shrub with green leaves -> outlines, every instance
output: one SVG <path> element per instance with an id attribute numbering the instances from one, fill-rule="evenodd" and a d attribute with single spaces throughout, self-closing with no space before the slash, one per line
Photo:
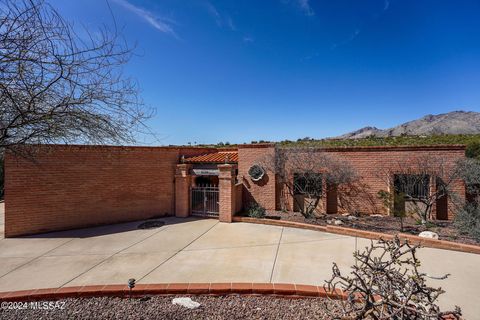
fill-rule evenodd
<path id="1" fill-rule="evenodd" d="M 4 195 L 4 161 L 3 154 L 0 150 L 0 200 L 2 200 Z"/>
<path id="2" fill-rule="evenodd" d="M 471 203 L 466 205 L 461 209 L 457 213 L 454 220 L 454 224 L 457 229 L 463 234 L 469 235 L 473 238 L 478 242 L 480 242 L 480 205 L 473 203 Z"/>
<path id="3" fill-rule="evenodd" d="M 403 232 L 404 230 L 404 220 L 407 216 L 405 209 L 405 193 L 399 193 L 393 194 L 389 192 L 384 190 L 380 190 L 377 194 L 378 198 L 382 201 L 386 209 L 390 211 L 394 217 L 398 218 L 400 222 L 400 231 Z"/>
<path id="4" fill-rule="evenodd" d="M 249 217 L 256 218 L 263 218 L 266 216 L 266 212 L 265 208 L 260 205 L 256 203 L 250 205 L 247 212 Z"/>
<path id="5" fill-rule="evenodd" d="M 474 141 L 468 144 L 467 145 L 466 152 L 466 156 L 470 158 L 475 158 L 479 160 L 480 160 L 480 141 Z"/>

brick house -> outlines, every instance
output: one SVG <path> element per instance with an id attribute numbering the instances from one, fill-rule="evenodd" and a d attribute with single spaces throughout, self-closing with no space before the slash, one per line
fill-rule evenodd
<path id="1" fill-rule="evenodd" d="M 219 216 L 220 221 L 229 222 L 234 214 L 253 201 L 270 210 L 295 209 L 292 199 L 285 195 L 274 174 L 267 172 L 258 180 L 249 176 L 249 170 L 260 158 L 277 152 L 274 144 L 251 144 L 230 148 L 170 147 L 65 146 L 38 146 L 35 163 L 7 153 L 5 159 L 5 236 L 10 237 L 37 233 L 166 216 L 186 217 L 193 214 Z M 397 161 L 421 155 L 441 157 L 446 160 L 447 167 L 451 170 L 456 161 L 465 157 L 465 145 L 441 145 L 437 146 L 397 146 L 325 148 L 321 151 L 346 160 L 355 168 L 368 188 L 368 195 L 359 199 L 357 211 L 367 214 L 390 214 L 377 195 L 378 191 L 390 188 L 378 175 L 379 169 L 387 168 Z M 325 213 L 342 213 L 343 209 L 338 206 L 338 195 L 334 189 L 326 188 L 317 209 Z M 436 219 L 453 219 L 454 212 L 446 199 L 435 203 L 433 214 Z M 453 181 L 452 188 L 460 198 L 465 198 L 465 188 L 462 181 Z M 437 187 L 432 181 L 431 190 Z"/>

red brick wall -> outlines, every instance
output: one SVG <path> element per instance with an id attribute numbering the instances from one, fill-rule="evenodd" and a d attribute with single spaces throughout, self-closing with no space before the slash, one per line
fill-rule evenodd
<path id="1" fill-rule="evenodd" d="M 5 160 L 5 236 L 8 237 L 111 223 L 122 222 L 174 214 L 174 182 L 175 168 L 181 154 L 192 155 L 206 153 L 212 149 L 198 148 L 74 146 L 49 146 L 48 149 L 40 146 L 35 156 L 35 163 L 7 153 Z"/>
<path id="2" fill-rule="evenodd" d="M 421 157 L 425 156 L 434 157 L 441 157 L 445 162 L 446 167 L 452 168 L 458 159 L 465 157 L 465 152 L 464 148 L 448 147 L 366 147 L 355 149 L 352 148 L 344 150 L 331 150 L 335 155 L 347 159 L 356 169 L 362 178 L 362 181 L 369 187 L 370 198 L 365 201 L 360 201 L 363 199 L 358 199 L 362 205 L 357 209 L 361 212 L 372 213 L 376 211 L 380 213 L 386 213 L 385 209 L 381 201 L 377 196 L 378 191 L 382 190 L 388 190 L 388 186 L 386 185 L 385 178 L 379 177 L 379 173 L 385 172 L 387 168 L 398 165 L 398 161 L 407 161 L 415 157 Z M 459 191 L 459 182 L 456 182 L 456 191 Z M 374 200 L 373 206 L 370 200 Z M 453 217 L 450 211 L 449 216 Z M 464 194 L 464 191 L 459 193 Z"/>
<path id="3" fill-rule="evenodd" d="M 415 156 L 423 156 L 442 157 L 445 161 L 447 167 L 453 167 L 458 159 L 465 157 L 464 147 L 458 146 L 424 146 L 422 147 L 359 147 L 329 148 L 323 150 L 337 157 L 345 159 L 350 162 L 362 178 L 361 180 L 367 187 L 367 194 L 354 199 L 358 212 L 369 213 L 380 213 L 387 214 L 382 202 L 377 196 L 378 190 L 389 190 L 384 178 L 379 177 L 379 173 L 387 168 L 396 165 L 400 160 L 410 159 Z M 270 152 L 275 152 L 272 145 L 250 145 L 239 147 L 239 178 L 243 177 L 245 185 L 250 197 L 268 209 L 279 208 L 278 204 L 281 191 L 279 185 L 275 193 L 275 178 L 270 177 L 261 185 L 252 181 L 248 176 L 248 170 L 250 166 Z M 456 181 L 453 185 L 454 190 L 461 198 L 465 193 L 462 181 Z M 453 208 L 449 203 L 449 219 L 453 218 Z M 287 198 L 287 204 L 290 208 L 294 201 Z M 322 201 L 321 208 L 325 208 L 327 204 Z M 339 213 L 343 212 L 339 207 Z"/>
<path id="4" fill-rule="evenodd" d="M 239 146 L 238 151 L 238 180 L 243 183 L 245 187 L 243 191 L 244 207 L 247 207 L 251 201 L 255 201 L 268 210 L 275 210 L 277 206 L 276 185 L 275 176 L 268 172 L 266 172 L 265 176 L 261 181 L 257 182 L 252 181 L 248 174 L 248 170 L 250 169 L 251 165 L 260 160 L 268 154 L 274 152 L 274 146 L 269 144 L 256 144 L 252 145 L 247 145 Z"/>

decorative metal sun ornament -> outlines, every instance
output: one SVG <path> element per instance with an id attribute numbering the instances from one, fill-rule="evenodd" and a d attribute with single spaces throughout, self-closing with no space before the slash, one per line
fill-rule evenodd
<path id="1" fill-rule="evenodd" d="M 259 165 L 255 164 L 251 166 L 248 172 L 249 175 L 253 181 L 259 181 L 264 177 L 265 173 L 265 171 L 263 167 Z"/>

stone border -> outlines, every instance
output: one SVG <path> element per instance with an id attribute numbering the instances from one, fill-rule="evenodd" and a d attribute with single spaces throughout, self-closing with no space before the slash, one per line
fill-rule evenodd
<path id="1" fill-rule="evenodd" d="M 262 219 L 237 216 L 233 216 L 233 222 L 241 222 L 288 227 L 312 230 L 344 235 L 353 236 L 377 240 L 381 238 L 386 239 L 392 239 L 394 235 L 384 233 L 374 232 L 350 228 L 329 225 L 325 226 L 296 222 L 286 221 L 282 220 Z M 402 240 L 407 240 L 413 244 L 417 244 L 426 247 L 457 251 L 476 254 L 480 254 L 480 246 L 458 243 L 450 241 L 430 239 L 403 233 L 397 233 L 398 237 Z"/>
<path id="2" fill-rule="evenodd" d="M 322 286 L 318 286 L 297 284 L 273 283 L 166 283 L 164 284 L 138 284 L 131 290 L 131 296 L 136 297 L 148 295 L 179 294 L 209 294 L 216 295 L 239 294 L 256 294 L 273 295 L 293 297 L 326 297 L 334 299 L 346 299 L 347 295 L 342 291 L 337 289 L 336 292 L 328 292 Z M 91 285 L 87 286 L 82 286 L 55 288 L 39 289 L 16 291 L 0 292 L 0 301 L 8 301 L 13 302 L 24 301 L 55 300 L 67 298 L 104 297 L 104 296 L 117 297 L 130 297 L 130 292 L 127 285 Z"/>
<path id="3" fill-rule="evenodd" d="M 136 298 L 151 295 L 171 295 L 176 294 L 199 295 L 205 294 L 214 295 L 242 294 L 251 295 L 270 295 L 289 299 L 302 298 L 327 298 L 341 300 L 347 300 L 347 294 L 338 288 L 334 291 L 326 291 L 323 286 L 304 285 L 300 284 L 272 283 L 166 283 L 164 284 L 139 284 L 130 292 L 126 285 L 96 285 L 69 287 L 40 289 L 4 292 L 0 292 L 0 301 L 11 302 L 17 302 L 51 300 L 58 300 L 68 298 L 114 297 L 127 298 L 132 297 Z M 456 320 L 456 317 L 448 315 L 443 315 L 441 320 Z"/>

